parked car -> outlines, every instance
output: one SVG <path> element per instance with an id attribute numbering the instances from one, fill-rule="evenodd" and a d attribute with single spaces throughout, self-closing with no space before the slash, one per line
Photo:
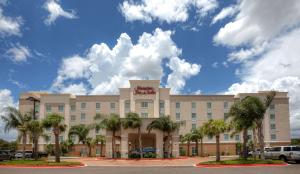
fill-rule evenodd
<path id="1" fill-rule="evenodd" d="M 253 157 L 255 152 L 253 151 L 249 151 L 248 153 L 248 157 Z M 259 158 L 260 156 L 260 149 L 257 149 L 256 152 L 256 154 Z M 271 147 L 265 147 L 264 150 L 265 148 L 264 152 L 266 153 L 270 148 Z"/>
<path id="2" fill-rule="evenodd" d="M 17 151 L 15 154 L 15 158 L 23 158 L 23 151 Z M 32 153 L 33 155 L 32 151 L 25 151 L 25 158 L 32 158 Z"/>
<path id="3" fill-rule="evenodd" d="M 10 160 L 13 159 L 11 155 L 10 151 L 4 150 L 0 150 L 0 161 L 6 160 Z"/>
<path id="4" fill-rule="evenodd" d="M 48 157 L 48 153 L 46 152 L 38 152 L 38 156 L 39 158 L 44 157 Z"/>
<path id="5" fill-rule="evenodd" d="M 273 147 L 268 150 L 265 154 L 265 158 L 268 159 L 279 159 L 285 161 L 295 161 L 296 163 L 300 163 L 300 146 L 276 146 L 278 147 Z"/>

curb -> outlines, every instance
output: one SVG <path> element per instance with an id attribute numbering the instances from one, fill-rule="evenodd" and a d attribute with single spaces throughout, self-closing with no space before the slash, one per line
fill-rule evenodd
<path id="1" fill-rule="evenodd" d="M 35 165 L 37 166 L 31 165 L 0 165 L 0 169 L 3 168 L 38 168 L 36 169 L 43 168 L 80 168 L 88 166 L 85 164 L 80 164 L 82 165 L 66 166 L 48 166 L 44 165 L 46 166 L 40 165 L 41 166 Z"/>
<path id="2" fill-rule="evenodd" d="M 194 167 L 201 168 L 228 168 L 245 167 L 268 167 L 279 166 L 277 167 L 283 166 L 287 166 L 290 164 L 285 163 L 283 164 L 231 164 L 233 165 L 229 164 L 195 164 Z"/>
<path id="3" fill-rule="evenodd" d="M 179 160 L 188 159 L 188 157 L 183 157 L 181 158 L 146 158 L 140 159 L 136 158 L 138 159 L 122 158 L 124 159 L 120 158 L 118 159 L 117 157 L 116 159 L 110 158 L 96 158 L 96 160 L 103 160 L 103 161 L 107 160 L 122 161 L 153 161 L 157 160 L 155 161 L 172 160 Z"/>

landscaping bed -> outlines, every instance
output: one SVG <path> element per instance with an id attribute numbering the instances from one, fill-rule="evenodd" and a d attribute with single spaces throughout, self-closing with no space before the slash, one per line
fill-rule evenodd
<path id="1" fill-rule="evenodd" d="M 79 162 L 71 162 L 63 161 L 59 163 L 53 162 L 52 161 L 40 160 L 34 161 L 36 160 L 15 160 L 11 161 L 4 161 L 0 162 L 0 166 L 14 166 L 19 167 L 17 166 L 24 167 L 64 167 L 62 166 L 68 167 L 83 166 L 83 164 Z"/>

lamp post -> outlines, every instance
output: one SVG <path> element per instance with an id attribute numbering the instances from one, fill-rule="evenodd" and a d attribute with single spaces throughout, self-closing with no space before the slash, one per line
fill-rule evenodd
<path id="1" fill-rule="evenodd" d="M 38 147 L 37 149 L 38 144 L 38 140 L 34 132 L 33 139 L 33 155 L 36 161 L 38 159 L 38 155 L 37 151 Z M 36 120 L 36 102 L 40 102 L 40 100 L 36 98 L 32 97 L 27 97 L 29 98 L 25 99 L 33 102 L 33 120 Z"/>

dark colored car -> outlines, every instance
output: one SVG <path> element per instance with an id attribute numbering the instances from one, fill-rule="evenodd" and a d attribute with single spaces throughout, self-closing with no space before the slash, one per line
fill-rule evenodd
<path id="1" fill-rule="evenodd" d="M 0 153 L 0 161 L 6 160 L 10 160 L 13 159 L 11 154 L 10 151 L 5 150 L 1 150 Z"/>

